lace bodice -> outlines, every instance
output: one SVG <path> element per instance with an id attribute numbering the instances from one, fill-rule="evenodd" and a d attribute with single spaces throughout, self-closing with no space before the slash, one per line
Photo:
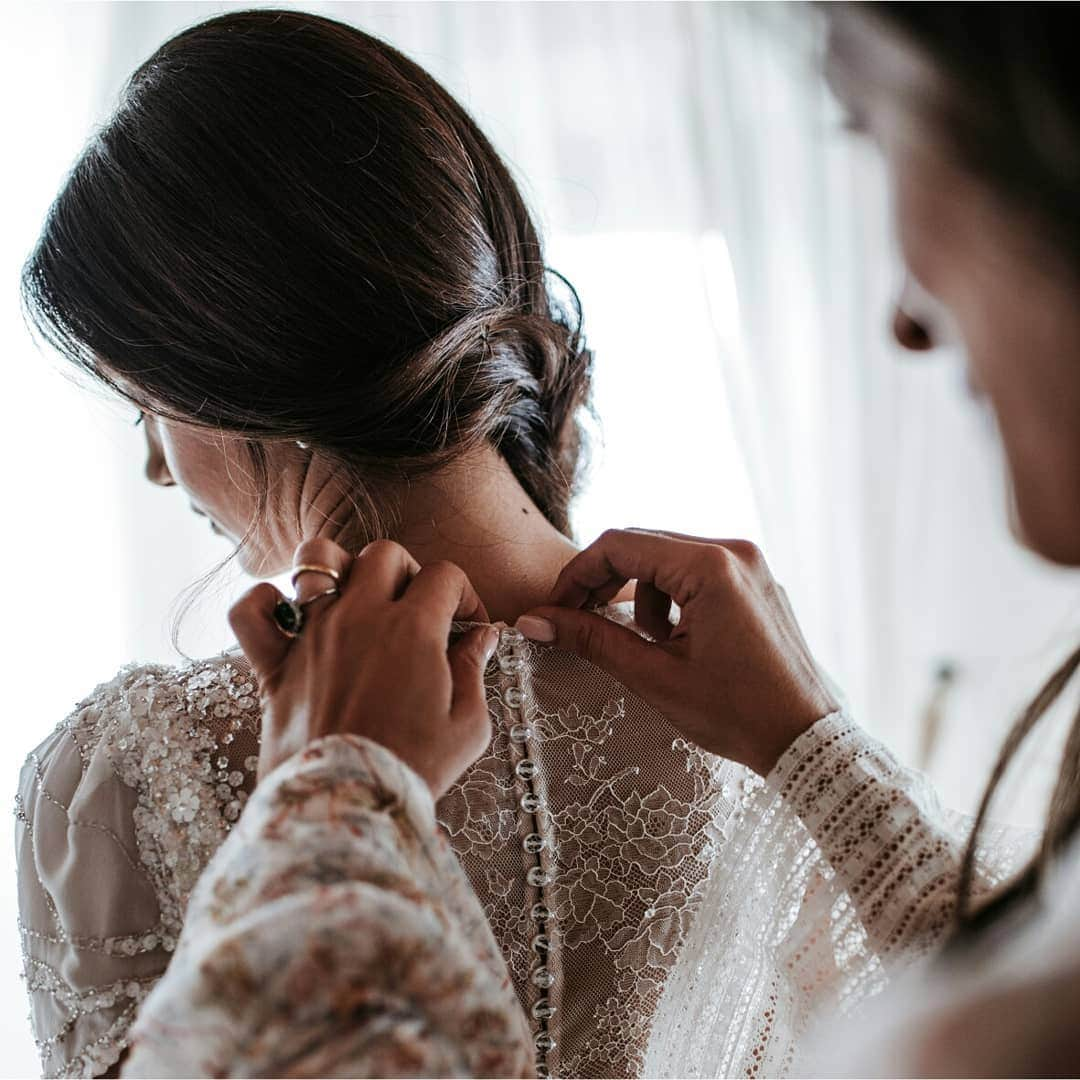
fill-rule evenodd
<path id="1" fill-rule="evenodd" d="M 736 803 L 761 784 L 747 772 L 687 746 L 661 717 L 596 668 L 564 652 L 528 642 L 513 630 L 503 634 L 489 695 L 496 733 L 488 753 L 438 805 L 437 813 L 489 917 L 525 1009 L 537 1026 L 538 1072 L 569 1076 L 629 1076 L 638 1074 L 665 975 L 675 961 L 691 921 L 695 899 Z"/>
<path id="2" fill-rule="evenodd" d="M 750 773 L 686 746 L 661 717 L 608 676 L 575 657 L 506 631 L 486 680 L 494 735 L 488 752 L 437 806 L 438 818 L 484 909 L 530 1023 L 540 1075 L 629 1076 L 640 1072 L 657 1001 L 690 927 L 702 885 L 736 808 L 761 785 Z M 241 659 L 229 656 L 183 668 L 132 667 L 100 687 L 27 759 L 17 803 L 21 928 L 32 1019 L 46 1075 L 95 1075 L 117 1061 L 138 1004 L 166 968 L 195 881 L 240 814 L 253 780 L 259 713 L 255 682 Z"/>

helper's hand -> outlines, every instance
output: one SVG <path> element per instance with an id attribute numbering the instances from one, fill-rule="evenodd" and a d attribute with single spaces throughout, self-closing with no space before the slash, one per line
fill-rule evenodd
<path id="1" fill-rule="evenodd" d="M 808 648 L 785 595 L 772 576 L 759 550 L 748 541 L 703 539 L 668 533 L 610 530 L 565 566 L 545 607 L 535 609 L 518 621 L 518 628 L 530 638 L 552 641 L 606 670 L 665 715 L 683 735 L 706 750 L 745 764 L 765 776 L 792 740 L 838 706 Z M 635 620 L 656 642 L 648 642 L 627 628 L 581 608 L 611 601 L 628 581 L 636 581 Z M 680 608 L 679 621 L 672 626 L 669 617 L 673 600 Z"/>
<path id="2" fill-rule="evenodd" d="M 259 680 L 263 711 L 259 778 L 314 740 L 331 734 L 360 734 L 388 748 L 426 780 L 436 799 L 486 750 L 491 734 L 483 681 L 484 669 L 497 644 L 497 632 L 492 626 L 473 629 L 448 650 L 447 643 L 453 619 L 488 622 L 487 613 L 463 571 L 447 562 L 420 567 L 404 548 L 387 540 L 369 544 L 356 558 L 326 539 L 306 541 L 296 551 L 293 567 L 308 567 L 295 580 L 303 622 L 296 637 L 287 636 L 274 612 L 284 598 L 271 583 L 256 584 L 230 611 L 230 623 Z"/>

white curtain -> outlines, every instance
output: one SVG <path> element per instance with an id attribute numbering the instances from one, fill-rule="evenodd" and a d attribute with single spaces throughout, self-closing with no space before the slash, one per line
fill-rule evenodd
<path id="1" fill-rule="evenodd" d="M 896 278 L 882 176 L 870 150 L 845 137 L 815 69 L 813 11 L 805 5 L 639 3 L 325 3 L 296 5 L 349 21 L 400 46 L 463 100 L 514 167 L 549 237 L 549 261 L 578 286 L 597 359 L 596 402 L 600 417 L 592 479 L 574 517 L 582 543 L 606 525 L 658 525 L 719 536 L 748 535 L 762 544 L 826 666 L 845 687 L 862 722 L 910 756 L 919 744 L 919 718 L 938 664 L 947 659 L 959 672 L 930 768 L 954 803 L 971 805 L 1011 711 L 1076 634 L 1077 579 L 1018 551 L 1005 534 L 1000 478 L 979 423 L 958 389 L 956 358 L 900 362 L 886 334 L 889 292 Z M 5 358 L 4 490 L 10 507 L 3 554 L 9 576 L 3 628 L 9 722 L 2 733 L 9 773 L 75 700 L 128 659 L 169 659 L 169 609 L 175 594 L 226 553 L 188 512 L 180 492 L 153 489 L 140 478 L 141 434 L 125 425 L 126 414 L 68 386 L 51 361 L 35 353 L 18 313 L 14 282 L 46 206 L 94 120 L 106 116 L 127 74 L 171 32 L 235 5 L 212 3 L 37 3 L 6 10 L 0 61 L 7 157 L 0 213 L 0 332 Z M 36 1068 L 17 973 L 12 876 L 7 855 L 0 859 L 0 1021 L 8 1050 L 0 1069 L 17 1076 Z M 185 625 L 182 641 L 192 655 L 226 644 L 223 609 L 242 584 L 228 575 Z M 1048 738 L 1031 754 L 1015 815 L 1037 819 L 1056 744 Z"/>

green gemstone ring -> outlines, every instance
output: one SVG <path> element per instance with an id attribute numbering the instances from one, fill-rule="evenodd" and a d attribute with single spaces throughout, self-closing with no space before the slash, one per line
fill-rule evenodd
<path id="1" fill-rule="evenodd" d="M 301 606 L 297 602 L 287 599 L 281 599 L 272 611 L 275 624 L 282 634 L 291 639 L 297 638 L 302 630 L 304 619 L 304 613 Z"/>

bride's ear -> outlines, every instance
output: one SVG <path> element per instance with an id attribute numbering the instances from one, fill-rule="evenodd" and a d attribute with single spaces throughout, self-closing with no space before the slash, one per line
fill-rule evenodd
<path id="1" fill-rule="evenodd" d="M 158 486 L 167 487 L 176 486 L 176 481 L 173 477 L 167 464 L 157 426 L 147 414 L 140 412 L 139 417 L 139 423 L 143 430 L 146 441 L 147 455 L 144 470 L 146 478 L 152 483 Z"/>

